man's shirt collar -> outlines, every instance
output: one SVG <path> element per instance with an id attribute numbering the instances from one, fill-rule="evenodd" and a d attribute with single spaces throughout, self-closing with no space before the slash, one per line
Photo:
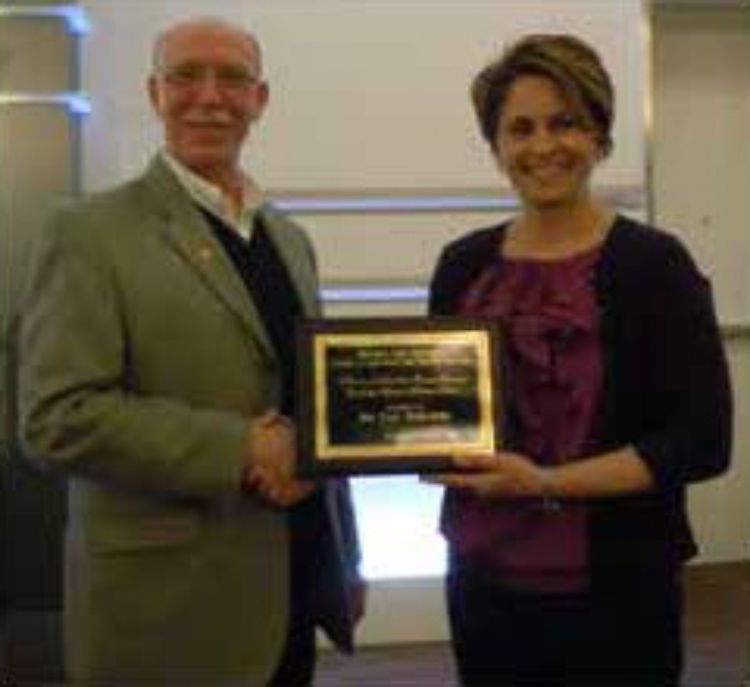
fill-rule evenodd
<path id="1" fill-rule="evenodd" d="M 248 175 L 243 174 L 242 204 L 239 213 L 235 212 L 231 201 L 219 187 L 195 173 L 166 151 L 162 151 L 161 155 L 165 162 L 175 175 L 181 185 L 195 202 L 230 226 L 248 241 L 252 233 L 253 219 L 255 213 L 265 200 L 263 192 Z"/>

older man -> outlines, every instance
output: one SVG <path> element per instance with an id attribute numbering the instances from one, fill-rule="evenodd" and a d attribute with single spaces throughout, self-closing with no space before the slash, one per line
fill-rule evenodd
<path id="1" fill-rule="evenodd" d="M 147 93 L 163 127 L 164 145 L 142 177 L 62 211 L 46 232 L 26 295 L 20 333 L 19 389 L 22 440 L 31 456 L 69 475 L 69 519 L 66 547 L 66 649 L 68 674 L 73 685 L 140 686 L 169 684 L 294 686 L 311 684 L 315 658 L 314 625 L 321 624 L 341 647 L 351 648 L 352 625 L 361 612 L 362 587 L 357 574 L 357 544 L 347 485 L 333 482 L 317 489 L 294 480 L 295 443 L 290 419 L 295 401 L 295 360 L 290 335 L 297 319 L 318 313 L 316 276 L 311 246 L 301 230 L 262 201 L 262 194 L 238 164 L 242 145 L 267 104 L 269 90 L 262 76 L 261 51 L 256 37 L 217 19 L 200 19 L 173 24 L 156 42 Z"/>

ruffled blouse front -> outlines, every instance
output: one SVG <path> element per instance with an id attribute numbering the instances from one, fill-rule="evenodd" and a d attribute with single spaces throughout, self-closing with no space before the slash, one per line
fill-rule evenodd
<path id="1" fill-rule="evenodd" d="M 475 279 L 461 301 L 460 314 L 497 318 L 501 326 L 505 356 L 505 394 L 518 442 L 512 448 L 545 465 L 571 461 L 593 452 L 594 425 L 600 394 L 601 380 L 600 319 L 593 286 L 593 275 L 600 247 L 559 260 L 505 259 L 496 261 Z M 586 505 L 580 502 L 563 502 L 553 509 L 535 500 L 483 500 L 456 492 L 448 494 L 443 522 L 443 531 L 461 553 L 491 566 L 508 584 L 537 591 L 562 592 L 581 590 L 587 582 Z"/>

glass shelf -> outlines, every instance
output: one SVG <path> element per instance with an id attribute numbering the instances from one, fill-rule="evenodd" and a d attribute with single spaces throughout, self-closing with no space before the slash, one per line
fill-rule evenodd
<path id="1" fill-rule="evenodd" d="M 6 17 L 10 18 L 43 19 L 59 19 L 65 22 L 68 31 L 73 34 L 87 34 L 90 30 L 90 23 L 85 9 L 77 5 L 69 4 L 60 4 L 58 5 L 5 5 L 0 8 L 0 20 Z"/>

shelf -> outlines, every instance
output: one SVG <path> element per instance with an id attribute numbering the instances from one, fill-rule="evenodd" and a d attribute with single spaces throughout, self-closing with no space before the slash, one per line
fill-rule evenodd
<path id="1" fill-rule="evenodd" d="M 3 5 L 0 9 L 0 20 L 5 18 L 40 19 L 55 19 L 64 21 L 67 29 L 70 33 L 81 35 L 90 32 L 90 22 L 84 8 L 74 4 L 61 4 L 59 5 Z"/>

